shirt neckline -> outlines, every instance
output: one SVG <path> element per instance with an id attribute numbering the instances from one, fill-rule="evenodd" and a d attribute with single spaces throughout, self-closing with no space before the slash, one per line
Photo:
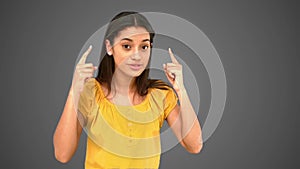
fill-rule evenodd
<path id="1" fill-rule="evenodd" d="M 151 88 L 148 89 L 148 92 L 145 98 L 141 103 L 134 105 L 121 105 L 113 103 L 105 97 L 105 94 L 102 88 L 100 83 L 97 81 L 98 85 L 99 85 L 99 89 L 103 97 L 104 101 L 105 101 L 109 104 L 114 106 L 127 108 L 132 107 L 136 107 L 144 105 L 149 99 L 149 97 L 151 93 Z"/>

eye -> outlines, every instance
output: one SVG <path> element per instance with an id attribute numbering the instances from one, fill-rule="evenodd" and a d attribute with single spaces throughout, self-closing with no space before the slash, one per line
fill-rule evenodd
<path id="1" fill-rule="evenodd" d="M 142 46 L 143 51 L 144 50 L 147 50 L 149 47 L 149 45 L 146 45 Z"/>
<path id="2" fill-rule="evenodd" d="M 123 46 L 123 48 L 128 49 L 132 48 L 130 47 L 132 46 L 126 44 L 121 46 Z"/>

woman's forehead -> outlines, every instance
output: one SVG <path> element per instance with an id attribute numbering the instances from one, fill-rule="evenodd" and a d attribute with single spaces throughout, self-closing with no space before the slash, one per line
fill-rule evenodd
<path id="1" fill-rule="evenodd" d="M 150 39 L 150 35 L 148 31 L 145 28 L 141 27 L 130 27 L 126 28 L 118 33 L 118 34 L 115 38 L 115 42 L 118 42 L 122 40 L 123 39 L 132 39 L 134 41 L 141 41 L 146 39 Z"/>

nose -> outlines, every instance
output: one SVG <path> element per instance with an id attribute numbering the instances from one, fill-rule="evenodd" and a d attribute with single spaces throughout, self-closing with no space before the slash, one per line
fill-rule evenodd
<path id="1" fill-rule="evenodd" d="M 139 49 L 137 48 L 135 48 L 134 52 L 131 56 L 131 59 L 136 60 L 140 60 L 141 58 L 139 51 Z"/>

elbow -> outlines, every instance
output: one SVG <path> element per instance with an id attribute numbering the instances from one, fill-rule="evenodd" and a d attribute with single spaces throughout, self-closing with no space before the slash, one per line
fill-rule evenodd
<path id="1" fill-rule="evenodd" d="M 70 145 L 66 145 L 54 139 L 53 141 L 54 155 L 55 159 L 61 163 L 65 164 L 69 162 L 71 159 L 74 153 L 74 151 Z"/>
<path id="2" fill-rule="evenodd" d="M 194 154 L 199 154 L 201 152 L 203 145 L 202 143 L 196 145 L 192 147 L 191 147 L 188 149 L 187 150 L 189 153 Z"/>
<path id="3" fill-rule="evenodd" d="M 55 151 L 54 155 L 55 155 L 56 160 L 60 162 L 61 163 L 65 164 L 69 162 L 71 158 L 72 157 L 70 157 L 65 153 L 60 153 L 56 151 Z"/>

